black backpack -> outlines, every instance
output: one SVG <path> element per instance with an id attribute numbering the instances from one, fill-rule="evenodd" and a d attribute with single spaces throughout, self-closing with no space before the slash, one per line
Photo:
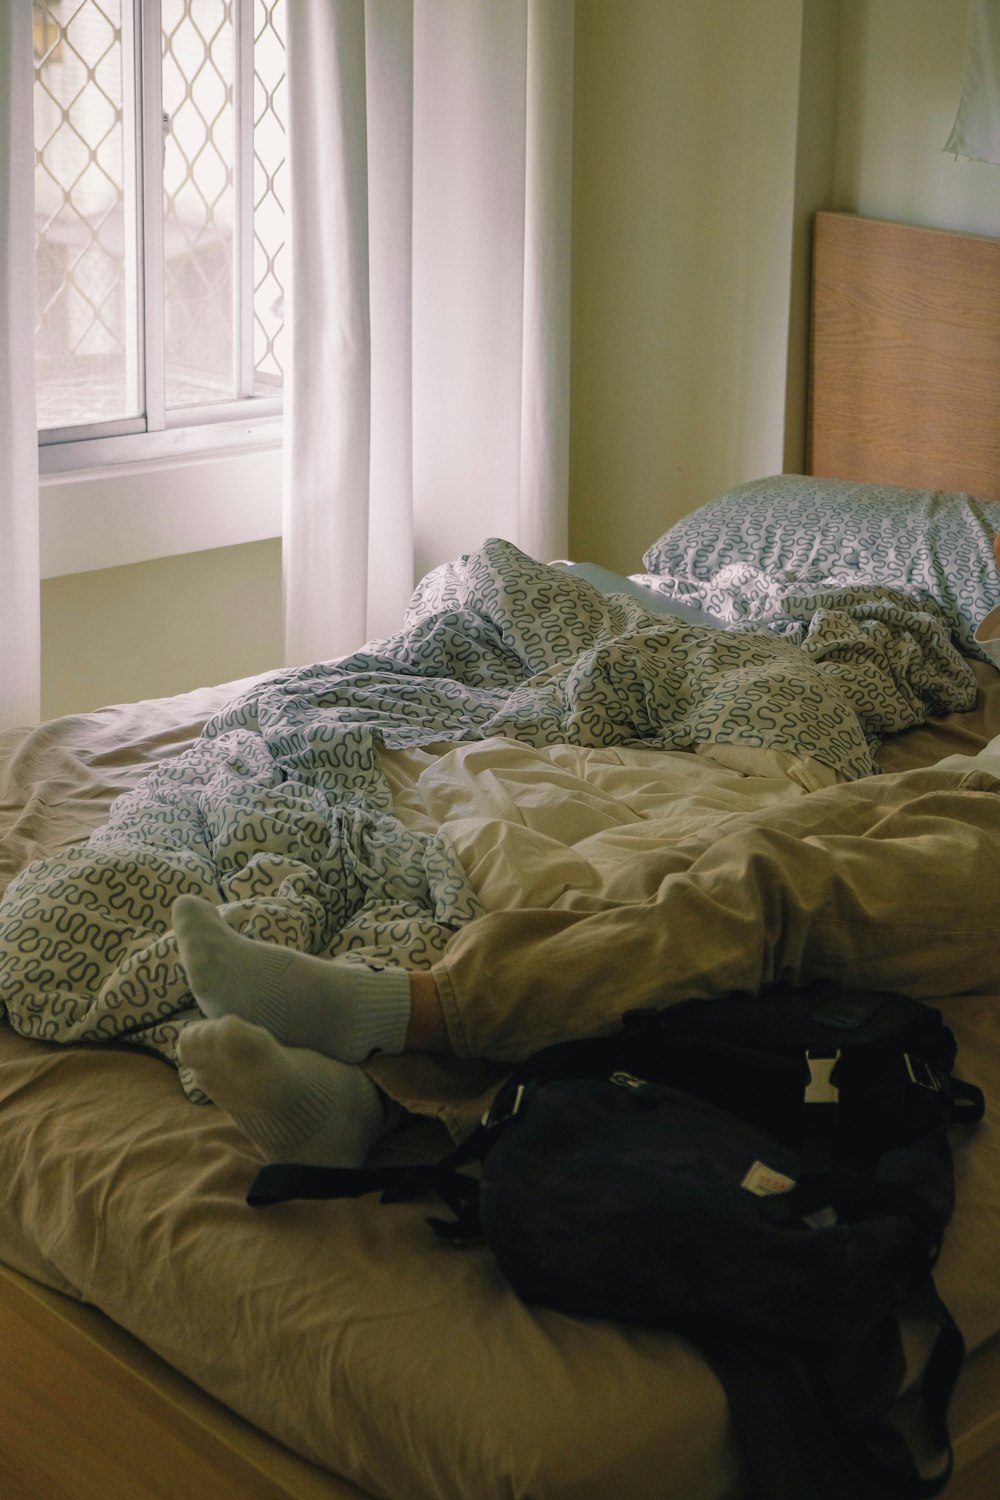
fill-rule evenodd
<path id="1" fill-rule="evenodd" d="M 355 1171 L 281 1165 L 262 1169 L 247 1198 L 255 1207 L 297 1197 L 351 1196 L 378 1189 L 391 1202 L 433 1190 L 453 1209 L 453 1220 L 428 1219 L 435 1232 L 461 1246 L 485 1240 L 512 1286 L 526 1302 L 678 1332 L 701 1349 L 725 1387 L 756 1497 L 765 1500 L 903 1500 L 940 1493 L 951 1474 L 948 1403 L 965 1353 L 960 1332 L 936 1293 L 932 1274 L 955 1197 L 948 1128 L 982 1118 L 983 1094 L 952 1076 L 956 1041 L 936 1010 L 901 996 L 813 990 L 685 1004 L 626 1015 L 620 1034 L 552 1046 L 518 1067 L 501 1089 L 480 1130 L 439 1165 Z M 906 1379 L 900 1319 L 929 1320 L 936 1334 L 920 1383 L 924 1422 L 941 1463 L 926 1479 L 888 1416 Z"/>

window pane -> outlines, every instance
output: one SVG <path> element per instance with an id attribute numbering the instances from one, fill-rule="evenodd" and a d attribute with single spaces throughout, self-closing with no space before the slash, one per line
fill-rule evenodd
<path id="1" fill-rule="evenodd" d="M 40 428 L 53 429 L 130 419 L 162 427 L 161 390 L 168 412 L 227 403 L 235 397 L 281 395 L 285 262 L 285 89 L 284 0 L 160 0 L 161 37 L 140 67 L 137 0 L 32 0 L 36 65 L 35 99 L 37 292 L 36 360 Z M 163 247 L 162 332 L 158 315 L 143 329 L 144 268 L 139 264 L 142 164 L 138 159 L 136 83 L 151 67 L 161 67 L 163 121 L 144 148 L 155 153 L 145 176 L 158 208 L 146 204 L 150 278 L 145 297 L 160 297 L 159 246 Z M 155 410 L 145 410 L 147 374 Z M 163 199 L 154 186 L 163 163 Z"/>
<path id="2" fill-rule="evenodd" d="M 285 163 L 283 0 L 241 0 L 252 29 L 253 73 L 245 140 L 237 139 L 239 69 L 233 0 L 163 0 L 164 215 L 166 404 L 168 409 L 225 401 L 242 394 L 278 395 L 282 385 L 281 338 L 283 324 Z M 239 188 L 243 172 L 254 210 L 245 223 L 253 244 L 240 246 Z M 252 379 L 241 374 L 240 337 L 250 344 Z"/>
<path id="3" fill-rule="evenodd" d="M 134 281 L 134 224 L 127 214 L 123 162 L 122 21 L 120 0 L 33 1 L 33 26 L 36 67 L 34 93 L 37 306 L 36 317 L 37 392 L 40 428 L 132 417 L 139 411 L 135 320 L 127 306 L 126 286 Z"/>
<path id="4" fill-rule="evenodd" d="M 163 0 L 164 222 L 165 351 L 166 406 L 172 408 L 232 399 L 234 392 L 233 365 L 233 272 L 235 117 L 233 105 L 235 65 L 232 0 Z"/>

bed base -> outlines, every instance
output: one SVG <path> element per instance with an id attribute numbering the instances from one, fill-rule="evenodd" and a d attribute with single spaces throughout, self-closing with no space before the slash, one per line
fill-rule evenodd
<path id="1" fill-rule="evenodd" d="M 321 1470 L 274 1441 L 218 1403 L 101 1314 L 0 1265 L 0 1400 L 4 1413 L 0 1450 L 0 1494 L 27 1500 L 103 1500 L 126 1493 L 130 1500 L 173 1500 L 178 1495 L 226 1500 L 368 1500 L 365 1493 L 349 1482 Z M 993 1500 L 1000 1491 L 1000 1341 L 972 1356 L 953 1403 L 956 1473 L 946 1493 L 948 1500 Z"/>
<path id="2" fill-rule="evenodd" d="M 362 1490 L 317 1468 L 268 1437 L 204 1393 L 94 1308 L 83 1306 L 0 1265 L 0 1406 L 4 1412 L 0 1439 L 0 1494 L 18 1500 L 100 1500 L 128 1496 L 130 1500 L 174 1500 L 178 1496 L 216 1500 L 366 1500 Z"/>
<path id="3" fill-rule="evenodd" d="M 816 228 L 808 472 L 872 481 L 969 490 L 984 496 L 1000 496 L 1000 327 L 1000 241 L 883 224 L 846 215 L 819 215 Z M 0 1394 L 4 1415 L 0 1436 L 0 1494 L 21 1500 L 171 1500 L 178 1495 L 215 1500 L 365 1500 L 364 1492 L 297 1457 L 217 1403 L 102 1315 L 0 1266 Z M 953 1403 L 956 1472 L 946 1500 L 993 1500 L 1000 1492 L 1000 1342 L 999 1338 L 969 1359 Z"/>

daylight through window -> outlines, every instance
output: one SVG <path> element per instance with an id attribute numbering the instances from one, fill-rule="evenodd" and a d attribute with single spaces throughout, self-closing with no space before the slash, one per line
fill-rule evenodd
<path id="1" fill-rule="evenodd" d="M 232 403 L 281 397 L 285 260 L 285 66 L 282 0 L 34 0 L 37 307 L 36 365 L 39 426 L 48 439 L 135 433 L 225 418 L 237 412 Z"/>

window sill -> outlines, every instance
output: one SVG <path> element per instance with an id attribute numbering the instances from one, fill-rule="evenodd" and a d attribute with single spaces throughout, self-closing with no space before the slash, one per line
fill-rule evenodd
<path id="1" fill-rule="evenodd" d="M 120 465 L 159 463 L 164 460 L 204 457 L 280 446 L 282 430 L 281 402 L 267 403 L 271 410 L 260 411 L 261 403 L 257 402 L 253 414 L 241 419 L 171 427 L 155 433 L 143 432 L 66 441 L 44 442 L 39 443 L 39 470 L 41 482 L 74 476 L 91 478 L 116 473 Z"/>
<path id="2" fill-rule="evenodd" d="M 44 578 L 115 567 L 169 556 L 273 538 L 281 535 L 281 418 L 277 417 L 203 427 L 40 447 L 41 572 Z"/>

